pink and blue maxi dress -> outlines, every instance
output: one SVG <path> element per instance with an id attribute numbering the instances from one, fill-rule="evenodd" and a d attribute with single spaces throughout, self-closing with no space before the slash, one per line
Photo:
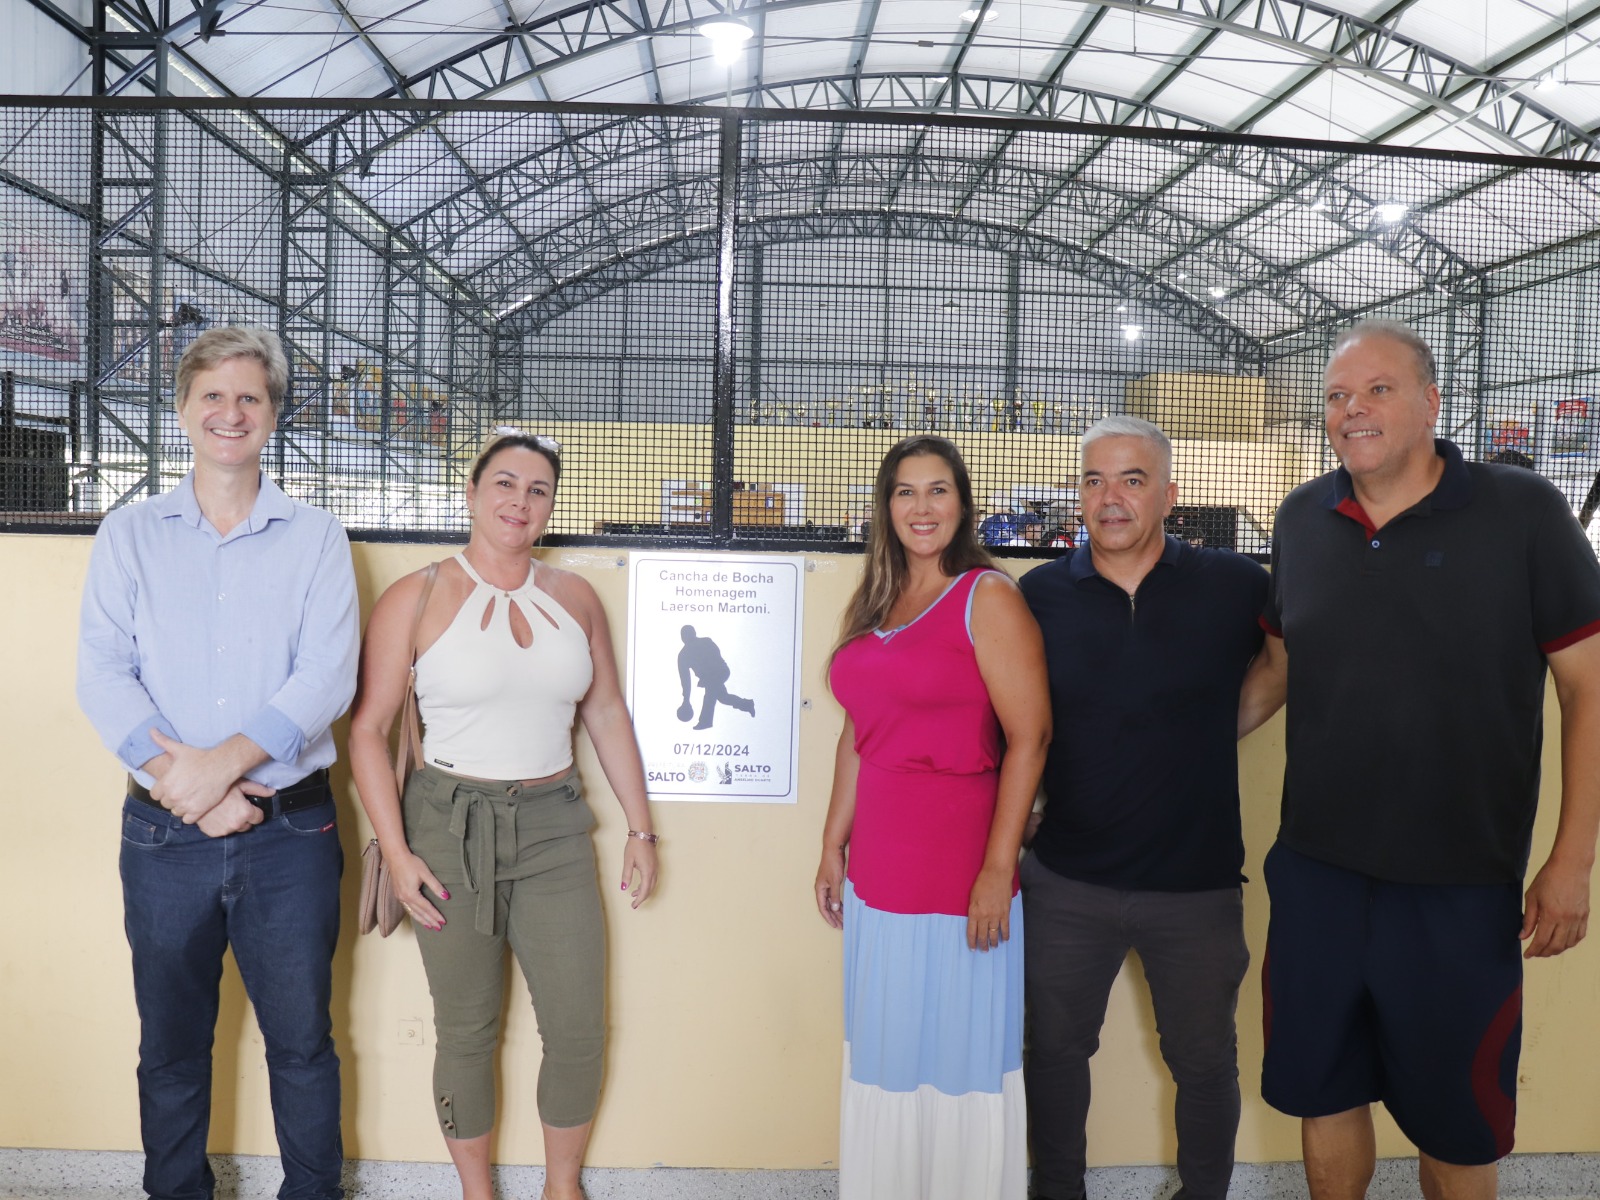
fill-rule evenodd
<path id="1" fill-rule="evenodd" d="M 965 572 L 922 615 L 896 630 L 869 632 L 840 648 L 830 672 L 832 690 L 853 721 L 860 764 L 844 899 L 845 1058 L 841 1110 L 840 1200 L 1024 1200 L 1026 1185 L 1026 1113 L 1021 1071 L 1023 1008 L 1023 918 L 1016 884 L 1013 880 L 1009 940 L 987 953 L 967 949 L 966 934 L 970 892 L 984 857 L 997 798 L 1002 732 L 978 668 L 970 632 L 971 594 L 983 570 Z"/>

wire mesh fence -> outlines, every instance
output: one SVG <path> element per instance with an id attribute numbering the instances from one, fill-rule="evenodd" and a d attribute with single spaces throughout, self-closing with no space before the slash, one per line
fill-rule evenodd
<path id="1" fill-rule="evenodd" d="M 553 539 L 827 548 L 860 544 L 877 459 L 898 438 L 929 430 L 952 438 L 968 457 L 986 541 L 1024 554 L 1077 538 L 1078 439 L 1101 416 L 1127 412 L 1157 420 L 1173 438 L 1183 536 L 1262 554 L 1282 495 L 1333 465 L 1321 429 L 1321 371 L 1332 336 L 1360 316 L 1401 318 L 1428 337 L 1440 362 L 1443 431 L 1475 459 L 1515 451 L 1584 504 L 1600 471 L 1594 323 L 1600 255 L 1596 174 L 1583 165 L 994 120 L 668 108 L 26 100 L 0 105 L 0 519 L 10 529 L 92 528 L 104 511 L 174 486 L 191 461 L 172 395 L 175 362 L 204 327 L 254 322 L 281 334 L 293 369 L 265 467 L 290 494 L 331 509 L 357 536 L 450 537 L 464 534 L 463 470 L 488 430 L 507 423 L 562 440 L 565 468 Z"/>

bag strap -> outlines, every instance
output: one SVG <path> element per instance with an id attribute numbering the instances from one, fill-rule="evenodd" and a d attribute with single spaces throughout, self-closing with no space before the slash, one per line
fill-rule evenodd
<path id="1" fill-rule="evenodd" d="M 402 799 L 410 774 L 422 757 L 419 717 L 415 694 L 418 633 L 421 621 L 436 580 L 440 564 L 436 561 L 428 566 L 410 631 L 408 677 L 405 695 L 401 711 L 401 725 L 395 770 L 397 789 Z"/>

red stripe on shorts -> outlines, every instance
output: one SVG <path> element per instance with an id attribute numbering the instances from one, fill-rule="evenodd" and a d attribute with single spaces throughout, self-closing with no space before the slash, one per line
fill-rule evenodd
<path id="1" fill-rule="evenodd" d="M 1487 1029 L 1474 1055 L 1471 1077 L 1474 1095 L 1481 1114 L 1493 1133 L 1497 1157 L 1503 1157 L 1511 1153 L 1514 1143 L 1516 1106 L 1514 1094 L 1508 1094 L 1500 1084 L 1501 1065 L 1506 1047 L 1521 1017 L 1522 1005 L 1522 990 L 1520 985 L 1506 1000 Z"/>

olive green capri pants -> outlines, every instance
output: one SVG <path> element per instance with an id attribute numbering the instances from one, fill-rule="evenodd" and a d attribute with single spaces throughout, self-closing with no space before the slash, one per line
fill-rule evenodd
<path id="1" fill-rule="evenodd" d="M 495 1120 L 494 1064 L 505 985 L 504 948 L 508 941 L 528 983 L 544 1050 L 536 1097 L 542 1122 L 555 1127 L 579 1126 L 591 1120 L 598 1106 L 604 1045 L 605 939 L 591 831 L 595 822 L 575 773 L 538 785 L 468 780 L 425 765 L 411 776 L 403 802 L 409 848 L 426 862 L 452 898 L 429 896 L 447 922 L 439 932 L 415 928 L 435 1008 L 434 1104 L 444 1135 L 465 1140 L 490 1132 Z"/>

